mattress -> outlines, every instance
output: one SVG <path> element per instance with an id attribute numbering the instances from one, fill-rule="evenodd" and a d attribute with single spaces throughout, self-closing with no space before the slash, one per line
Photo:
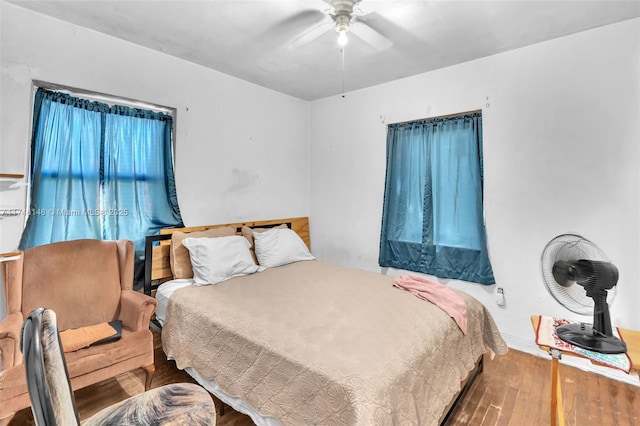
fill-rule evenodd
<path id="1" fill-rule="evenodd" d="M 393 277 L 330 264 L 316 260 L 295 263 L 248 276 L 234 278 L 216 285 L 198 287 L 189 285 L 174 289 L 167 306 L 162 333 L 163 350 L 182 369 L 192 369 L 204 381 L 214 381 L 225 394 L 242 399 L 262 418 L 274 418 L 284 425 L 319 424 L 371 425 L 396 424 L 436 425 L 449 401 L 459 390 L 460 382 L 474 366 L 475 360 L 489 348 L 497 353 L 505 353 L 507 349 L 491 316 L 484 306 L 468 294 L 456 291 L 467 307 L 468 331 L 465 336 L 451 317 L 435 306 L 393 286 Z"/>
<path id="2" fill-rule="evenodd" d="M 174 291 L 180 288 L 192 285 L 195 281 L 191 278 L 187 279 L 175 279 L 162 283 L 157 289 L 155 296 L 158 303 L 155 313 L 156 318 L 161 325 L 163 326 L 166 315 L 167 307 L 170 298 Z"/>

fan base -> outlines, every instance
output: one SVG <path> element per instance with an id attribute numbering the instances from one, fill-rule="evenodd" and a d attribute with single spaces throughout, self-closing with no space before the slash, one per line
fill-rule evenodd
<path id="1" fill-rule="evenodd" d="M 585 349 L 600 353 L 611 354 L 627 353 L 627 348 L 626 343 L 613 336 L 608 336 L 601 333 L 586 324 L 571 324 L 561 326 L 556 329 L 556 335 L 562 340 L 568 343 L 579 347 Z"/>

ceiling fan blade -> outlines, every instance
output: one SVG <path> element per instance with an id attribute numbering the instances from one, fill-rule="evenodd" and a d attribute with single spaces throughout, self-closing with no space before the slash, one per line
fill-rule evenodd
<path id="1" fill-rule="evenodd" d="M 355 22 L 350 26 L 352 26 L 351 33 L 352 33 L 374 48 L 379 51 L 384 51 L 391 47 L 393 43 L 383 35 L 368 25 L 363 22 Z"/>
<path id="2" fill-rule="evenodd" d="M 333 23 L 329 20 L 330 21 L 325 20 L 325 21 L 318 24 L 305 31 L 296 38 L 290 45 L 290 47 L 295 48 L 302 47 L 312 42 L 323 35 L 327 32 L 332 29 Z"/>
<path id="3" fill-rule="evenodd" d="M 326 18 L 326 14 L 319 10 L 312 8 L 296 11 L 285 18 L 271 24 L 263 33 L 260 37 L 279 38 L 283 40 L 288 39 L 305 31 L 317 24 L 323 22 Z"/>
<path id="4" fill-rule="evenodd" d="M 375 8 L 372 8 L 372 7 L 368 1 L 364 8 L 361 3 L 359 2 L 355 4 L 354 3 L 353 11 L 353 15 L 359 17 L 365 16 L 371 13 L 375 13 Z"/>
<path id="5" fill-rule="evenodd" d="M 278 2 L 276 6 L 280 9 L 279 13 L 284 17 L 265 25 L 265 29 L 255 36 L 259 43 L 268 43 L 277 47 L 288 46 L 295 40 L 305 33 L 311 28 L 323 22 L 327 19 L 327 15 L 325 11 L 328 5 L 321 0 L 313 1 L 287 2 Z"/>
<path id="6" fill-rule="evenodd" d="M 323 11 L 311 8 L 302 10 L 284 19 L 276 24 L 281 27 L 284 26 L 290 27 L 295 25 L 298 26 L 307 26 L 317 22 L 323 20 L 325 14 Z"/>

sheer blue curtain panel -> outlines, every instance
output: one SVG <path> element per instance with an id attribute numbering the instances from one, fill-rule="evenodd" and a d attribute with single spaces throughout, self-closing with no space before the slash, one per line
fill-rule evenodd
<path id="1" fill-rule="evenodd" d="M 31 195 L 29 214 L 20 244 L 21 249 L 59 241 L 87 238 L 101 238 L 101 229 L 99 218 L 89 213 L 99 208 L 101 144 L 101 122 L 103 114 L 109 107 L 105 104 L 78 99 L 62 93 L 55 93 L 38 90 L 35 97 L 35 103 L 32 146 Z"/>
<path id="2" fill-rule="evenodd" d="M 111 108 L 106 116 L 104 136 L 104 191 L 103 202 L 105 213 L 103 234 L 105 239 L 115 239 L 125 237 L 133 241 L 137 251 L 144 251 L 145 235 L 154 235 L 167 226 L 177 226 L 182 224 L 175 191 L 173 171 L 170 131 L 172 126 L 172 118 L 164 114 L 121 106 Z M 145 230 L 144 234 L 140 232 L 141 228 Z"/>

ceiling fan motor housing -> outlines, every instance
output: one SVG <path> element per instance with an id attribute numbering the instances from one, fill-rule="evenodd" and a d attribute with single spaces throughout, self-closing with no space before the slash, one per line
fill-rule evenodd
<path id="1" fill-rule="evenodd" d="M 335 28 L 336 32 L 348 32 L 350 23 L 354 12 L 354 6 L 361 0 L 334 0 L 330 2 L 333 8 L 333 19 L 335 23 Z"/>
<path id="2" fill-rule="evenodd" d="M 331 0 L 327 2 L 333 7 L 335 15 L 344 15 L 351 16 L 354 10 L 354 6 L 362 0 Z"/>
<path id="3" fill-rule="evenodd" d="M 338 15 L 334 17 L 335 24 L 335 31 L 338 32 L 348 32 L 349 30 L 350 16 L 344 15 Z"/>

